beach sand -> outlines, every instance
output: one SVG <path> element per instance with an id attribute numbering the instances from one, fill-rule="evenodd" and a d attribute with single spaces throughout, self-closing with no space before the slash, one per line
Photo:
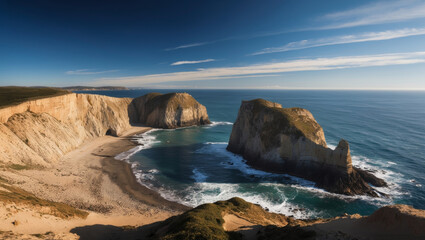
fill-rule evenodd
<path id="1" fill-rule="evenodd" d="M 66 234 L 62 237 L 72 239 L 77 236 L 68 232 L 75 228 L 89 225 L 140 226 L 163 220 L 189 209 L 189 207 L 163 199 L 159 194 L 139 184 L 132 172 L 130 165 L 125 162 L 113 159 L 116 155 L 135 147 L 136 143 L 132 142 L 130 136 L 147 131 L 151 128 L 144 127 L 132 127 L 120 137 L 106 136 L 97 138 L 86 142 L 79 148 L 67 154 L 50 168 L 40 169 L 15 170 L 5 169 L 0 170 L 0 176 L 8 180 L 11 185 L 24 189 L 40 198 L 57 202 L 65 203 L 90 213 L 86 219 L 77 218 L 63 219 L 47 214 L 40 214 L 43 210 L 28 206 L 11 203 L 1 203 L 0 210 L 0 231 L 11 231 L 18 234 L 33 234 L 51 232 L 55 234 Z"/>

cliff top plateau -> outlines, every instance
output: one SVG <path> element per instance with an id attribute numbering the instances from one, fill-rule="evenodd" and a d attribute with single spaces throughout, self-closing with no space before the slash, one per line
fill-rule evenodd
<path id="1" fill-rule="evenodd" d="M 39 99 L 44 98 L 69 94 L 70 92 L 62 89 L 46 87 L 25 87 L 10 86 L 6 87 L 0 87 L 0 108 L 3 108 L 9 106 L 18 104 L 26 101 Z"/>
<path id="2" fill-rule="evenodd" d="M 207 112 L 206 107 L 198 102 L 188 93 L 170 93 L 166 94 L 156 93 L 150 93 L 134 99 L 132 103 L 135 110 L 135 114 L 130 114 L 132 122 L 139 122 L 150 126 L 162 128 L 172 128 L 196 125 L 202 125 L 210 123 Z"/>

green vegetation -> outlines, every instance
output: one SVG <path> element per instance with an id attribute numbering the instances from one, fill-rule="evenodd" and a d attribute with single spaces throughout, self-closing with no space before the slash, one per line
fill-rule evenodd
<path id="1" fill-rule="evenodd" d="M 301 108 L 285 108 L 277 107 L 271 102 L 261 99 L 256 99 L 249 102 L 254 105 L 252 112 L 254 117 L 254 121 L 256 121 L 264 115 L 268 115 L 269 120 L 264 122 L 261 134 L 261 139 L 265 147 L 272 147 L 279 142 L 277 138 L 279 134 L 293 135 L 297 138 L 304 137 L 308 139 L 316 139 L 315 133 L 321 129 L 320 125 L 313 119 L 305 116 L 305 115 L 299 113 L 307 112 L 309 111 Z"/>
<path id="2" fill-rule="evenodd" d="M 158 229 L 164 228 L 165 226 L 166 231 L 165 235 L 159 238 L 165 240 L 178 239 L 197 240 L 231 240 L 242 239 L 242 236 L 238 233 L 225 231 L 223 227 L 224 220 L 222 216 L 222 212 L 233 212 L 237 213 L 242 212 L 249 208 L 252 204 L 248 203 L 242 199 L 238 198 L 233 198 L 227 201 L 220 201 L 213 204 L 203 204 L 178 216 L 166 220 Z"/>
<path id="3" fill-rule="evenodd" d="M 60 89 L 55 88 L 41 87 L 19 87 L 11 86 L 9 87 L 0 87 L 0 108 L 2 108 L 13 105 L 17 105 L 21 103 L 26 101 L 39 99 L 49 97 L 64 95 L 69 93 L 68 91 Z"/>
<path id="4" fill-rule="evenodd" d="M 25 165 L 16 164 L 12 164 L 8 166 L 10 169 L 17 170 L 23 170 L 30 169 L 30 167 Z"/>
<path id="5" fill-rule="evenodd" d="M 190 95 L 189 94 L 171 93 L 166 94 L 156 93 L 150 93 L 146 95 L 146 100 L 147 106 L 152 106 L 152 110 L 153 109 L 157 108 L 164 109 L 168 106 L 170 106 L 175 109 L 179 107 L 184 108 L 189 108 L 197 105 L 197 101 Z M 184 102 L 183 100 L 184 97 Z"/>
<path id="6" fill-rule="evenodd" d="M 45 200 L 38 198 L 32 194 L 22 189 L 9 185 L 6 180 L 0 178 L 0 187 L 2 188 L 0 191 L 0 201 L 5 202 L 14 202 L 12 203 L 27 205 L 37 207 L 49 207 L 51 211 L 51 215 L 65 219 L 74 217 L 85 218 L 88 216 L 88 213 L 75 208 L 63 203 L 61 203 Z"/>

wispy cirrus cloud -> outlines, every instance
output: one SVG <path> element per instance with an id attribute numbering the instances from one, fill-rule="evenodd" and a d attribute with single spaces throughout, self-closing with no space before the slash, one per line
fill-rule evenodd
<path id="1" fill-rule="evenodd" d="M 186 44 L 175 47 L 164 49 L 166 51 L 170 51 L 207 45 L 230 40 L 239 40 L 279 35 L 291 32 L 335 29 L 352 27 L 370 25 L 389 23 L 401 22 L 416 19 L 425 18 L 425 1 L 419 0 L 397 0 L 395 1 L 383 1 L 367 4 L 356 8 L 330 13 L 322 16 L 316 19 L 322 22 L 322 26 L 288 30 L 281 30 L 269 32 L 259 32 L 247 35 L 233 36 L 215 40 L 202 42 L 198 42 Z M 324 26 L 324 21 L 330 22 Z"/>
<path id="2" fill-rule="evenodd" d="M 319 28 L 320 29 L 334 29 L 351 27 L 369 25 L 399 22 L 415 19 L 425 18 L 425 2 L 421 0 L 399 0 L 395 1 L 382 1 L 365 5 L 352 9 L 331 13 L 323 16 L 318 20 L 323 20 L 335 22 Z"/>
<path id="3" fill-rule="evenodd" d="M 406 29 L 393 30 L 377 32 L 371 32 L 359 34 L 337 36 L 333 37 L 317 39 L 305 40 L 291 42 L 280 47 L 266 48 L 249 55 L 258 55 L 271 53 L 291 51 L 295 50 L 325 46 L 345 44 L 362 42 L 377 41 L 387 40 L 406 37 L 412 36 L 425 35 L 425 28 L 404 28 Z"/>
<path id="4" fill-rule="evenodd" d="M 77 70 L 72 70 L 65 72 L 66 74 L 73 75 L 88 75 L 101 74 L 108 73 L 117 72 L 120 70 L 114 70 L 98 71 L 94 71 L 90 69 L 81 69 Z"/>
<path id="5" fill-rule="evenodd" d="M 171 48 L 163 49 L 166 51 L 171 51 L 175 50 L 188 48 L 200 46 L 206 45 L 216 42 L 214 41 L 210 42 L 202 42 L 186 44 Z"/>
<path id="6" fill-rule="evenodd" d="M 402 65 L 420 63 L 425 63 L 425 52 L 411 52 L 409 53 L 398 53 L 373 55 L 351 56 L 328 58 L 324 58 L 304 59 L 270 63 L 244 66 L 240 67 L 205 68 L 194 71 L 189 71 L 166 73 L 135 76 L 112 78 L 100 78 L 93 84 L 110 85 L 141 86 L 154 83 L 182 81 L 190 81 L 223 79 L 253 77 L 270 74 L 277 74 L 289 72 L 318 71 L 340 69 L 367 67 L 395 65 Z"/>
<path id="7" fill-rule="evenodd" d="M 188 64 L 195 64 L 204 63 L 216 61 L 215 59 L 205 59 L 203 60 L 187 61 L 178 61 L 171 64 L 171 66 L 174 66 Z"/>

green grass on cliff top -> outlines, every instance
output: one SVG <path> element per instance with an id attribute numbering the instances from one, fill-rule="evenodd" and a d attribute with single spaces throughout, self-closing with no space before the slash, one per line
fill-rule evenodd
<path id="1" fill-rule="evenodd" d="M 172 108 L 175 109 L 179 107 L 184 108 L 188 108 L 193 107 L 197 105 L 197 101 L 190 95 L 188 94 L 170 93 L 166 94 L 154 93 L 150 93 L 146 95 L 148 100 L 147 101 L 148 105 L 149 105 L 165 109 L 167 106 Z"/>
<path id="2" fill-rule="evenodd" d="M 295 107 L 293 108 L 283 108 L 274 106 L 274 103 L 263 99 L 255 99 L 247 102 L 252 103 L 254 107 L 252 108 L 253 116 L 260 116 L 259 112 L 264 112 L 271 117 L 272 121 L 265 122 L 261 132 L 262 140 L 266 146 L 271 146 L 275 143 L 279 142 L 272 136 L 276 136 L 280 133 L 297 136 L 298 138 L 303 136 L 309 139 L 316 139 L 316 132 L 321 130 L 321 126 L 313 119 L 308 118 L 299 113 L 307 110 Z"/>
<path id="3" fill-rule="evenodd" d="M 233 232 L 226 232 L 223 227 L 224 220 L 222 214 L 224 211 L 229 212 L 243 212 L 250 208 L 251 204 L 239 198 L 233 198 L 226 201 L 220 201 L 215 203 L 205 204 L 199 206 L 180 215 L 170 218 L 157 228 L 165 230 L 165 234 L 158 238 L 162 240 L 237 240 L 242 239 L 240 234 Z"/>
<path id="4" fill-rule="evenodd" d="M 65 90 L 55 88 L 43 87 L 21 87 L 9 86 L 7 87 L 0 87 L 0 109 L 8 106 L 17 105 L 21 103 L 26 101 L 39 99 L 49 97 L 64 95 L 70 92 Z"/>

